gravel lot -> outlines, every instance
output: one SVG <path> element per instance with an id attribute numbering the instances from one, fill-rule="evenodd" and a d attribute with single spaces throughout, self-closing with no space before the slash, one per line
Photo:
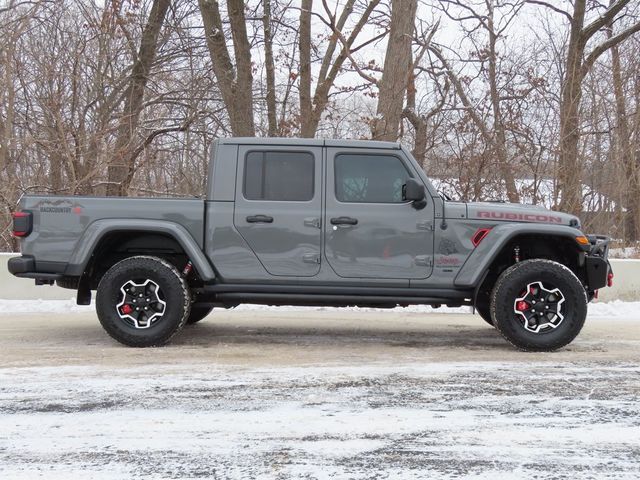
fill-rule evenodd
<path id="1" fill-rule="evenodd" d="M 286 309 L 217 312 L 202 323 L 186 328 L 169 347 L 139 350 L 121 347 L 105 335 L 93 313 L 43 314 L 0 314 L 0 477 L 4 478 L 283 478 L 475 478 L 551 478 L 636 479 L 640 477 L 640 321 L 591 318 L 579 338 L 565 350 L 551 354 L 518 353 L 477 316 L 389 311 Z"/>

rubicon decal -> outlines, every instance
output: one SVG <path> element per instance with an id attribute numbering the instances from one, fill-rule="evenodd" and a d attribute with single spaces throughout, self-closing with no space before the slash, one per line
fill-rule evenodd
<path id="1" fill-rule="evenodd" d="M 476 214 L 478 218 L 501 220 L 534 222 L 545 223 L 555 223 L 559 224 L 563 223 L 561 216 L 539 214 L 507 212 L 491 211 L 480 211 Z"/>

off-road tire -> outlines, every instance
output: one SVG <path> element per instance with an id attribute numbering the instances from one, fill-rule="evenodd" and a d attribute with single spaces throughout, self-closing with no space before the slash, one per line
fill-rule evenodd
<path id="1" fill-rule="evenodd" d="M 213 307 L 207 305 L 203 305 L 196 303 L 191 306 L 190 314 L 186 322 L 188 324 L 194 324 L 206 318 L 210 314 L 213 309 Z"/>
<path id="2" fill-rule="evenodd" d="M 568 268 L 560 263 L 544 259 L 533 259 L 520 262 L 510 267 L 501 274 L 494 287 L 491 297 L 491 315 L 498 330 L 502 335 L 506 339 L 516 347 L 525 351 L 554 351 L 567 345 L 579 334 L 585 322 L 588 301 L 585 289 L 575 274 Z M 520 297 L 524 288 L 532 282 L 540 282 L 554 286 L 559 289 L 564 297 L 563 311 L 564 318 L 554 329 L 536 333 L 526 330 L 522 322 L 514 311 L 515 300 Z"/>
<path id="3" fill-rule="evenodd" d="M 189 317 L 191 304 L 191 293 L 186 282 L 175 266 L 160 258 L 149 256 L 137 256 L 127 258 L 117 263 L 108 270 L 102 278 L 98 286 L 96 301 L 96 308 L 99 320 L 104 329 L 112 338 L 125 345 L 133 347 L 147 347 L 164 345 L 183 327 Z M 132 279 L 148 279 L 157 284 L 166 304 L 163 315 L 147 328 L 136 328 L 126 322 L 120 317 L 116 308 L 122 296 L 121 287 Z"/>

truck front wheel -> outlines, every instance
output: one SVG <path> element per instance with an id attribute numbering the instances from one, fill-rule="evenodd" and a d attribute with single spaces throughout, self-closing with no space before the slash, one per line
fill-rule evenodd
<path id="1" fill-rule="evenodd" d="M 588 299 L 583 285 L 573 272 L 562 264 L 547 259 L 533 259 L 520 262 L 510 267 L 501 274 L 494 287 L 491 298 L 491 314 L 495 322 L 495 326 L 506 339 L 519 349 L 527 351 L 552 351 L 568 345 L 578 334 L 583 327 L 586 316 Z"/>
<path id="2" fill-rule="evenodd" d="M 114 265 L 105 273 L 98 286 L 96 302 L 96 308 L 99 320 L 103 327 L 112 338 L 128 346 L 137 347 L 159 346 L 168 342 L 184 325 L 190 314 L 191 296 L 188 286 L 178 270 L 171 264 L 160 258 L 147 256 L 135 256 L 123 260 Z"/>

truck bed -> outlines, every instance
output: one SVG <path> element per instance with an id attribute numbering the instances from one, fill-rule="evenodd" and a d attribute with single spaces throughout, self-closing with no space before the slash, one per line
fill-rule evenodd
<path id="1" fill-rule="evenodd" d="M 78 196 L 48 196 L 26 195 L 20 200 L 20 210 L 31 212 L 33 220 L 32 233 L 23 240 L 21 250 L 23 255 L 32 256 L 36 259 L 38 271 L 57 273 L 63 273 L 63 269 L 71 260 L 74 253 L 86 239 L 91 230 L 90 226 L 96 222 L 112 219 L 147 220 L 162 220 L 172 222 L 186 229 L 201 248 L 203 247 L 203 235 L 205 202 L 200 199 L 160 198 L 134 198 Z"/>

